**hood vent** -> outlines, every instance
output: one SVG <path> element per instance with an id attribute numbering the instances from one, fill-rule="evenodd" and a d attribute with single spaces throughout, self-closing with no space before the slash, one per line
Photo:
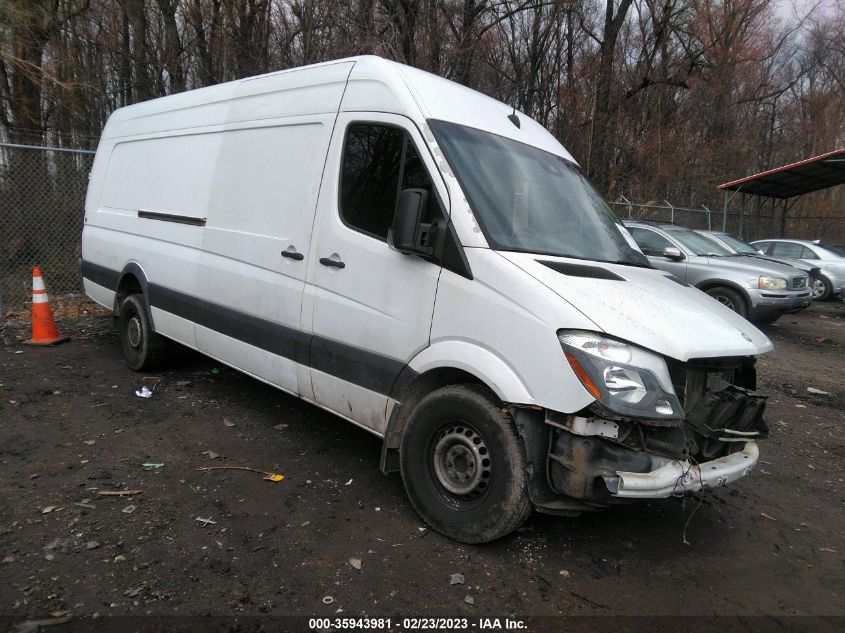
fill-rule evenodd
<path id="1" fill-rule="evenodd" d="M 564 275 L 576 277 L 600 279 L 618 281 L 626 281 L 624 278 L 602 267 L 554 261 L 542 260 L 536 260 L 540 263 Z"/>

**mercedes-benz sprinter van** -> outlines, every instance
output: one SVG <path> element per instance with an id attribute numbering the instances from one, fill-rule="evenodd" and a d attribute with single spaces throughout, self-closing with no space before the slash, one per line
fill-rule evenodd
<path id="1" fill-rule="evenodd" d="M 123 350 L 130 367 L 142 371 L 160 362 L 171 339 L 338 415 L 383 438 L 382 471 L 400 471 L 415 510 L 436 530 L 462 542 L 485 542 L 507 534 L 521 524 L 532 510 L 569 516 L 635 498 L 655 498 L 727 484 L 749 473 L 759 458 L 756 440 L 767 433 L 762 417 L 766 398 L 755 391 L 755 357 L 773 346 L 754 326 L 707 295 L 649 264 L 567 151 L 542 126 L 506 105 L 439 77 L 375 57 L 357 57 L 216 85 L 119 109 L 108 119 L 96 155 L 86 202 L 81 264 L 86 293 L 117 315 Z"/>

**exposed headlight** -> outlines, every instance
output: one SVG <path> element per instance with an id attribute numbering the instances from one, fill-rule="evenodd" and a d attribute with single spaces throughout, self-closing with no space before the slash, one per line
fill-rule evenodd
<path id="1" fill-rule="evenodd" d="M 758 289 L 775 290 L 786 290 L 788 286 L 786 279 L 778 277 L 768 276 L 760 276 L 758 282 Z"/>
<path id="2" fill-rule="evenodd" d="M 603 374 L 604 382 L 610 395 L 621 400 L 632 403 L 639 403 L 647 393 L 647 389 L 644 384 L 638 372 L 625 367 L 615 366 L 609 366 L 604 369 Z"/>
<path id="3" fill-rule="evenodd" d="M 683 418 L 684 414 L 679 401 L 675 394 L 666 364 L 662 357 L 647 350 L 591 332 L 581 331 L 559 331 L 558 336 L 569 365 L 589 393 L 612 412 L 633 417 L 662 418 Z"/>

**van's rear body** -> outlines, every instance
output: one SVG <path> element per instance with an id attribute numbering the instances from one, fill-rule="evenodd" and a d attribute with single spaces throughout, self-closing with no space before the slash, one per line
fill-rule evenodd
<path id="1" fill-rule="evenodd" d="M 148 365 L 160 336 L 181 343 L 339 415 L 384 438 L 382 469 L 400 470 L 415 508 L 437 529 L 462 541 L 487 541 L 515 528 L 531 508 L 568 514 L 630 497 L 655 497 L 727 483 L 748 473 L 756 461 L 765 398 L 755 392 L 754 356 L 771 349 L 769 341 L 750 324 L 702 293 L 648 266 L 561 145 L 536 122 L 498 102 L 430 74 L 372 57 L 361 57 L 252 78 L 139 104 L 114 112 L 104 130 L 92 172 L 86 207 L 82 271 L 87 294 L 119 314 L 123 346 L 132 367 Z"/>

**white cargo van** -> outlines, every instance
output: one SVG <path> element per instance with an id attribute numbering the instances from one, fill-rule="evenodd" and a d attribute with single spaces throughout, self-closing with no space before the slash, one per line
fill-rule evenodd
<path id="1" fill-rule="evenodd" d="M 315 404 L 383 438 L 382 471 L 400 471 L 413 506 L 432 528 L 463 542 L 486 542 L 516 529 L 532 510 L 569 516 L 634 498 L 654 498 L 726 484 L 748 474 L 759 458 L 756 440 L 767 433 L 762 417 L 766 397 L 755 392 L 755 357 L 773 346 L 754 326 L 700 291 L 650 266 L 566 150 L 539 123 L 501 103 L 442 78 L 375 57 L 357 57 L 222 84 L 119 109 L 109 118 L 97 151 L 86 202 L 82 271 L 87 295 L 116 313 L 126 360 L 133 369 L 145 370 L 161 360 L 170 339 Z"/>

